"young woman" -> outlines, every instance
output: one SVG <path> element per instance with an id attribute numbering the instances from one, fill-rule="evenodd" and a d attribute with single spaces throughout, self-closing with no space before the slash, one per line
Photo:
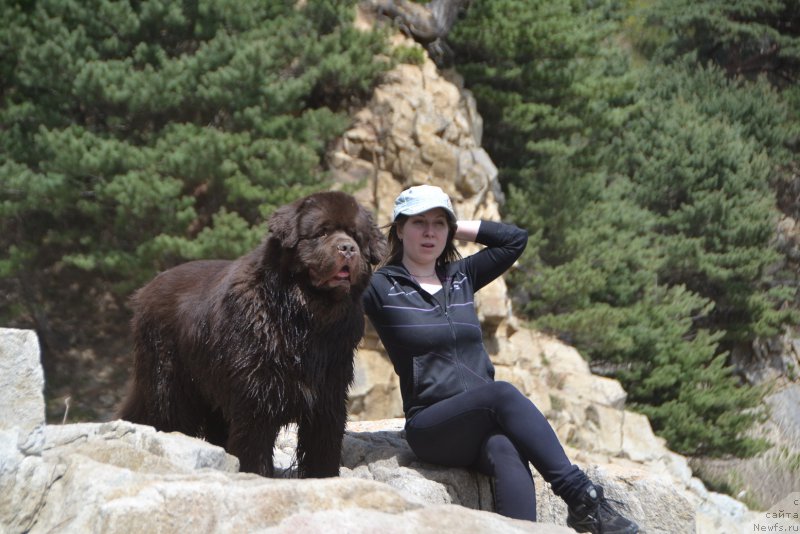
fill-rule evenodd
<path id="1" fill-rule="evenodd" d="M 490 221 L 457 221 L 449 197 L 438 187 L 423 185 L 404 190 L 395 201 L 393 221 L 388 234 L 390 252 L 383 265 L 375 273 L 364 297 L 365 309 L 391 359 L 399 377 L 406 421 L 406 438 L 414 453 L 422 460 L 443 465 L 475 468 L 493 478 L 496 511 L 505 516 L 536 521 L 536 506 L 533 480 L 528 466 L 530 462 L 568 506 L 567 524 L 579 532 L 632 534 L 639 531 L 637 525 L 620 515 L 605 499 L 602 487 L 591 482 L 585 474 L 568 460 L 555 432 L 535 405 L 511 384 L 494 380 L 494 369 L 483 344 L 481 328 L 474 306 L 474 293 L 506 271 L 521 255 L 527 243 L 527 232 L 514 226 Z M 486 247 L 472 256 L 461 258 L 455 247 L 454 239 L 474 241 Z"/>

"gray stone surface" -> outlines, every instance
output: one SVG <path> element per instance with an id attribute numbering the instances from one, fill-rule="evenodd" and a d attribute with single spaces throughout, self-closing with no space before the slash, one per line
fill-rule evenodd
<path id="1" fill-rule="evenodd" d="M 0 430 L 16 431 L 19 449 L 27 454 L 36 454 L 40 452 L 44 439 L 43 433 L 45 408 L 43 394 L 44 380 L 43 371 L 39 361 L 40 355 L 37 336 L 33 331 L 4 328 L 0 328 Z"/>

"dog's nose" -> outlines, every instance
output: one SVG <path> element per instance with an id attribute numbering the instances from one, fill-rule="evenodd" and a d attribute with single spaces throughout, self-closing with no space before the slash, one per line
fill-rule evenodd
<path id="1" fill-rule="evenodd" d="M 356 244 L 352 242 L 347 243 L 341 243 L 337 245 L 337 249 L 345 258 L 349 258 L 355 255 L 358 251 Z"/>

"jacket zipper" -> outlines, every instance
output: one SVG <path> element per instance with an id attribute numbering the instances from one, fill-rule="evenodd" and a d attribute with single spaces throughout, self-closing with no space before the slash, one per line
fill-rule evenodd
<path id="1" fill-rule="evenodd" d="M 453 342 L 453 355 L 459 378 L 460 377 L 463 388 L 466 392 L 467 388 L 466 381 L 464 377 L 463 365 L 462 365 L 459 357 L 459 353 L 456 332 L 449 313 L 448 308 L 449 279 L 446 275 L 442 290 L 444 302 L 443 311 L 449 325 Z M 438 306 L 442 307 L 441 302 Z"/>
<path id="2" fill-rule="evenodd" d="M 453 355 L 454 363 L 464 391 L 466 391 L 467 387 L 463 369 L 458 353 L 458 344 L 455 329 L 448 311 L 447 302 L 448 304 L 448 294 L 449 290 L 448 283 L 449 278 L 445 276 L 445 281 L 442 285 L 442 293 L 444 301 L 444 305 L 433 295 L 428 294 L 430 298 L 436 303 L 443 312 L 448 323 L 453 341 Z M 403 276 L 420 291 L 424 291 L 416 280 L 411 277 Z"/>

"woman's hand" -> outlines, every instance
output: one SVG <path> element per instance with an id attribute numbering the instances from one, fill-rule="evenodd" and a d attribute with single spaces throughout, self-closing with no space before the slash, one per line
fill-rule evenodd
<path id="1" fill-rule="evenodd" d="M 454 237 L 455 239 L 465 241 L 474 242 L 477 236 L 481 222 L 480 220 L 471 220 L 463 221 L 457 221 L 457 228 Z"/>

